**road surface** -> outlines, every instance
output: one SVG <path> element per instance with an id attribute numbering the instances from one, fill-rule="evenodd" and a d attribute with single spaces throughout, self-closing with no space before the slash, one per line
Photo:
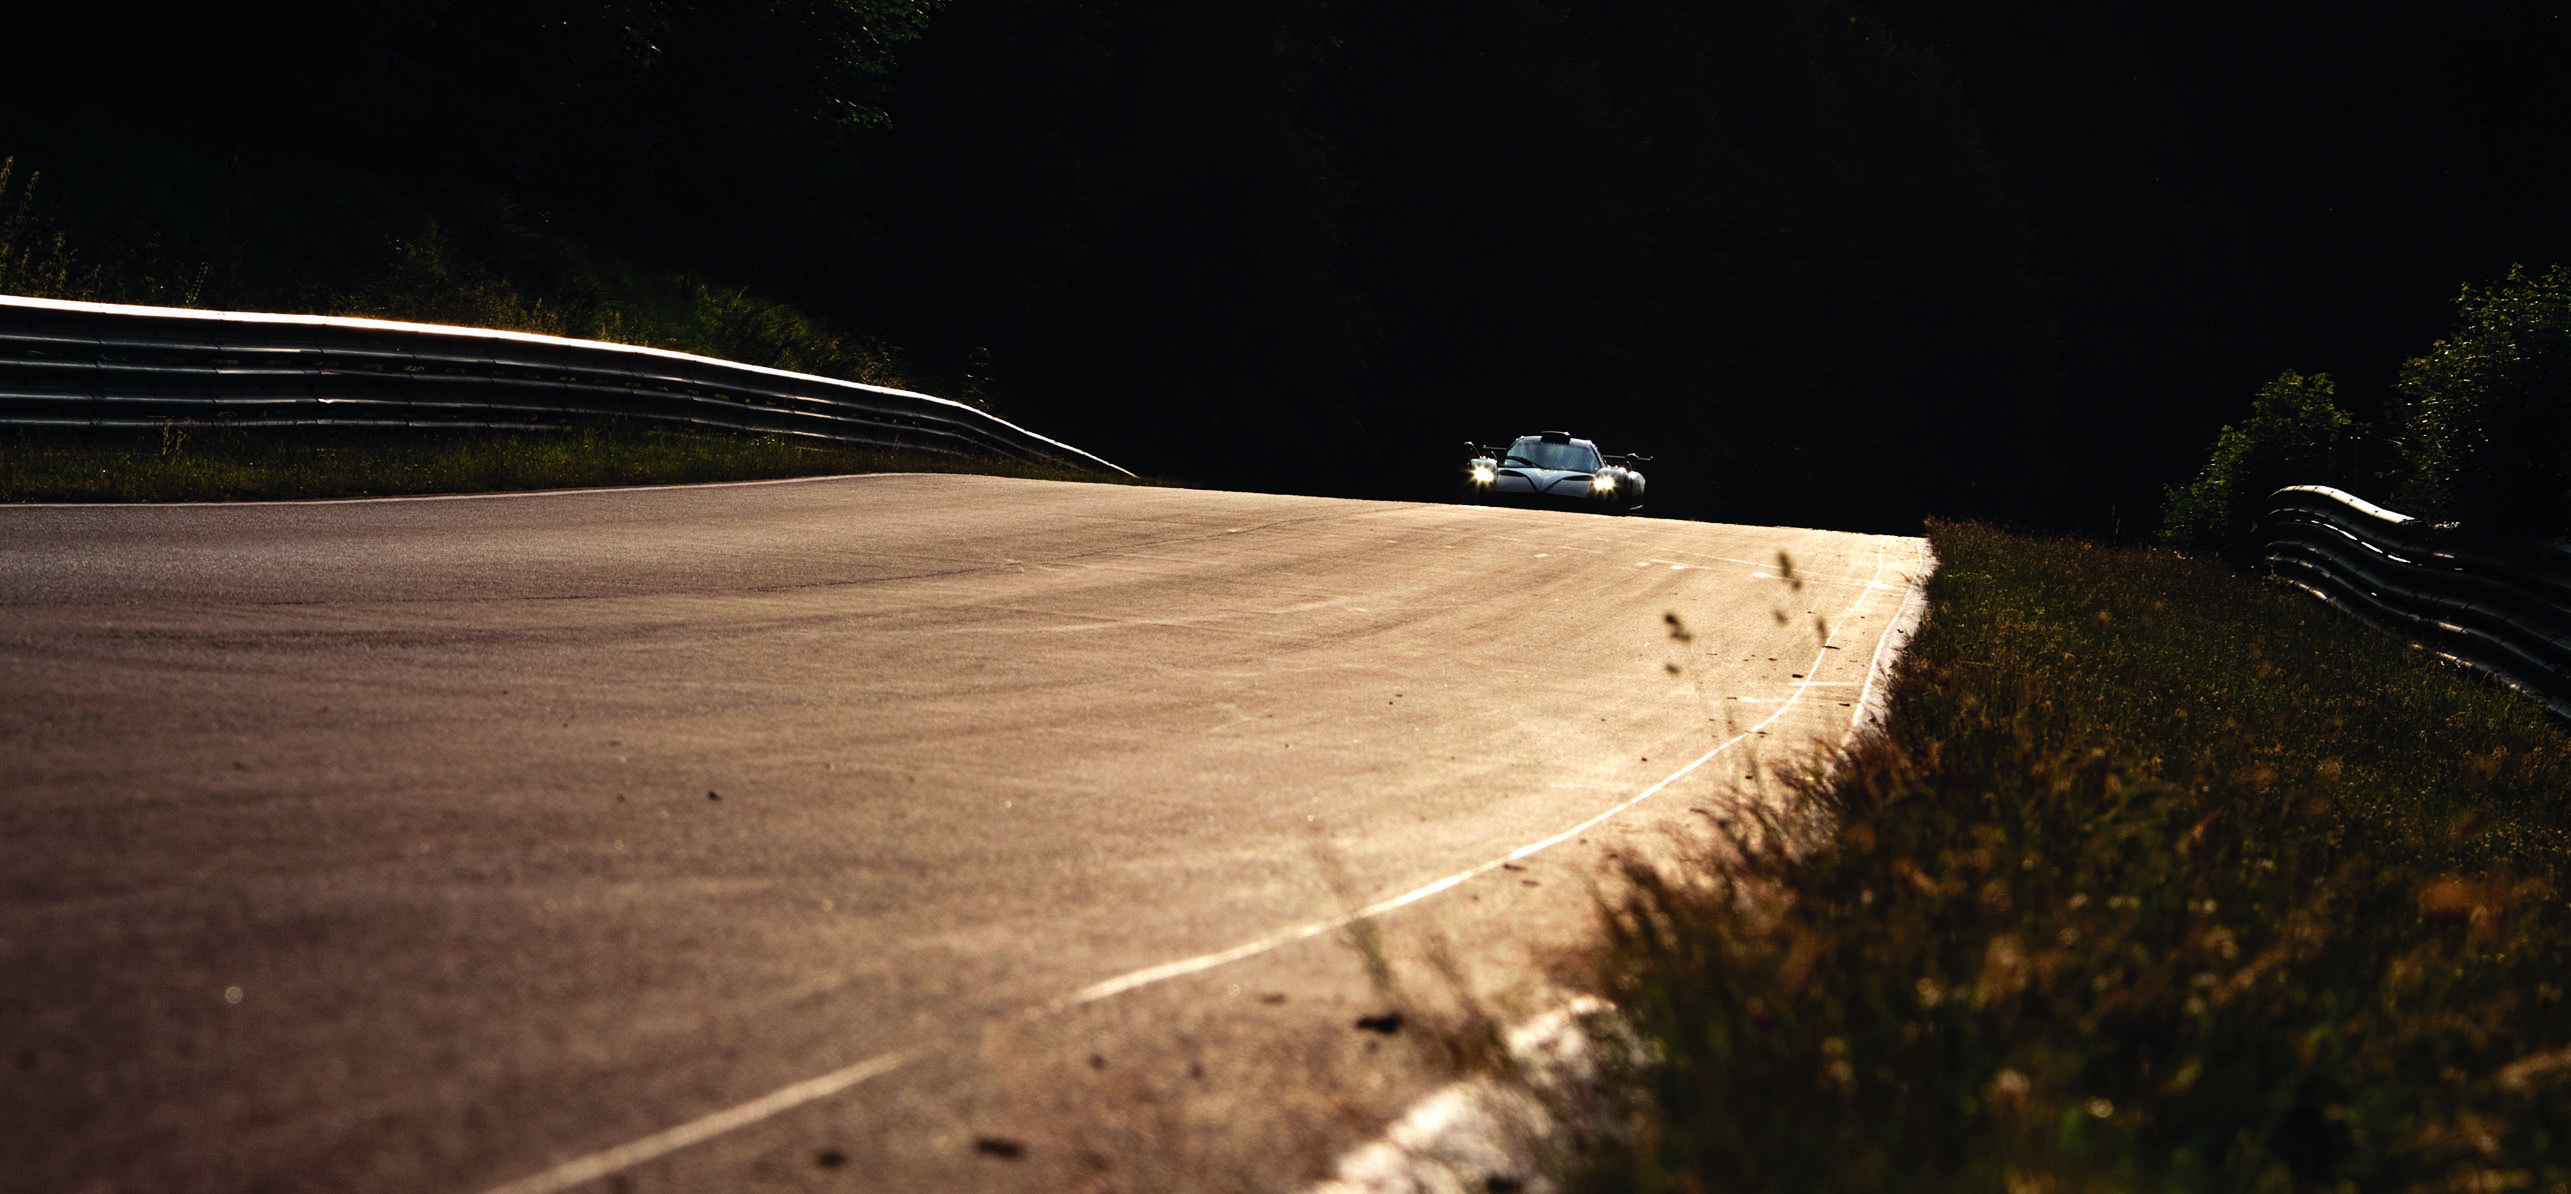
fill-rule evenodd
<path id="1" fill-rule="evenodd" d="M 946 476 L 877 476 L 729 486 L 341 503 L 0 508 L 0 1091 L 0 1188 L 65 1192 L 1203 1188 L 1292 1186 L 1434 1075 L 1404 1039 L 1349 1028 L 1399 999 L 1369 980 L 1347 913 L 1380 902 L 1405 983 L 1445 962 L 1457 990 L 1508 991 L 1567 964 L 1606 858 L 1737 788 L 1755 751 L 1772 763 L 1839 740 L 1922 551 L 1916 539 L 1548 513 Z"/>

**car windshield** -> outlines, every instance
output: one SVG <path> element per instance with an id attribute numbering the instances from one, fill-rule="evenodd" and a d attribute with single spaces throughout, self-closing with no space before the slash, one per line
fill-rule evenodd
<path id="1" fill-rule="evenodd" d="M 1559 470 L 1596 472 L 1600 467 L 1600 458 L 1594 447 L 1581 443 L 1550 443 L 1534 437 L 1517 439 L 1509 454 L 1540 468 Z"/>

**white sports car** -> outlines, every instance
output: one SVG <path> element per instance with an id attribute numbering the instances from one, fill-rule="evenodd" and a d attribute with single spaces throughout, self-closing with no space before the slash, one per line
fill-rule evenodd
<path id="1" fill-rule="evenodd" d="M 1641 509 L 1646 478 L 1629 465 L 1649 462 L 1648 456 L 1602 454 L 1591 440 L 1572 438 L 1568 433 L 1549 431 L 1518 438 L 1505 449 L 1467 442 L 1467 449 L 1474 454 L 1468 465 L 1467 500 L 1535 505 L 1610 513 L 1630 513 Z"/>

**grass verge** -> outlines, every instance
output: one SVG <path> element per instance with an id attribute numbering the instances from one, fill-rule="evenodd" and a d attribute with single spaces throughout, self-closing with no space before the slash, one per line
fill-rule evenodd
<path id="1" fill-rule="evenodd" d="M 1010 461 L 763 437 L 684 432 L 644 424 L 588 426 L 549 431 L 311 428 L 237 429 L 173 424 L 158 431 L 18 431 L 0 440 L 0 502 L 133 502 L 307 499 L 733 481 L 870 472 L 962 472 L 1066 480 L 1123 480 Z"/>
<path id="2" fill-rule="evenodd" d="M 1797 784 L 1798 807 L 1733 841 L 1707 844 L 1695 875 L 1630 872 L 1631 895 L 1611 917 L 1606 986 L 1662 1051 L 1634 1147 L 1585 1175 L 1596 1190 L 2497 1190 L 2571 1187 L 2571 908 L 2570 736 L 2522 699 L 2351 623 L 2295 593 L 2206 561 L 1944 525 L 1931 530 L 1943 567 L 1930 584 L 1931 615 L 1897 676 L 1888 733 Z"/>

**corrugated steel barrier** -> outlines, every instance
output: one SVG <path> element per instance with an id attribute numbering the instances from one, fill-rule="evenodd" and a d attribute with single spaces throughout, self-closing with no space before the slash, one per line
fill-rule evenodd
<path id="1" fill-rule="evenodd" d="M 1013 458 L 1081 471 L 1132 475 L 1114 464 L 961 403 L 921 394 L 649 348 L 510 332 L 373 320 L 77 303 L 0 296 L 0 425 L 146 427 L 177 421 L 233 426 L 333 425 L 386 427 L 548 428 L 607 419 L 628 419 L 953 454 Z"/>
<path id="2" fill-rule="evenodd" d="M 2323 486 L 2295 486 L 2273 494 L 2262 527 L 2269 562 L 2279 576 L 2372 623 L 2493 676 L 2545 702 L 2556 714 L 2571 719 L 2571 548 L 2483 536 L 2452 525 L 2429 524 Z"/>

